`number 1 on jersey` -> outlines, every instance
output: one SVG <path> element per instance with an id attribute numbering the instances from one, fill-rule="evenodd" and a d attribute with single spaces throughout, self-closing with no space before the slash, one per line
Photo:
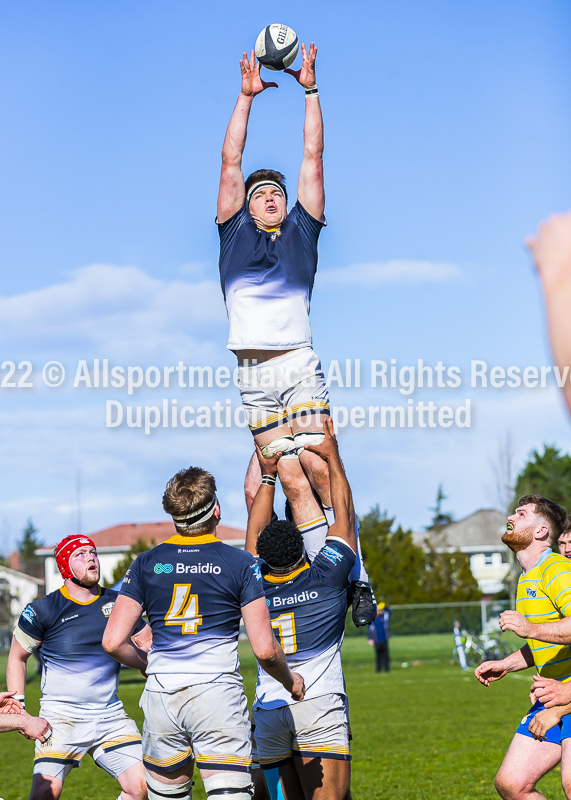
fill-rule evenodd
<path id="1" fill-rule="evenodd" d="M 282 614 L 270 622 L 273 629 L 277 630 L 281 645 L 283 650 L 286 655 L 296 653 L 297 647 L 294 614 L 289 612 L 288 614 Z"/>
<path id="2" fill-rule="evenodd" d="M 190 594 L 191 584 L 175 584 L 170 607 L 165 617 L 165 625 L 182 625 L 182 634 L 193 634 L 197 633 L 198 626 L 202 624 L 202 617 L 198 612 L 198 594 Z"/>

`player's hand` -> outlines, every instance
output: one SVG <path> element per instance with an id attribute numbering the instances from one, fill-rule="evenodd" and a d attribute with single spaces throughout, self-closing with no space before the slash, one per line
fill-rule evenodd
<path id="1" fill-rule="evenodd" d="M 507 670 L 504 666 L 504 661 L 486 661 L 479 665 L 476 669 L 474 674 L 478 681 L 487 688 L 491 682 L 497 681 L 504 677 L 507 673 Z"/>
<path id="2" fill-rule="evenodd" d="M 509 630 L 514 632 L 522 638 L 530 638 L 532 631 L 532 625 L 520 612 L 512 610 L 506 610 L 500 616 L 499 622 L 502 632 Z"/>
<path id="3" fill-rule="evenodd" d="M 301 69 L 297 70 L 287 68 L 283 71 L 293 76 L 305 89 L 313 88 L 316 86 L 315 67 L 315 61 L 317 53 L 317 48 L 312 41 L 308 53 L 304 44 L 301 45 L 303 59 L 303 63 Z"/>
<path id="4" fill-rule="evenodd" d="M 564 705 L 571 703 L 571 684 L 534 675 L 531 690 L 531 694 L 547 708 Z"/>
<path id="5" fill-rule="evenodd" d="M 26 714 L 27 720 L 26 718 L 22 732 L 27 739 L 33 740 L 38 739 L 42 744 L 52 736 L 52 727 L 45 719 L 38 717 L 31 716 Z"/>
<path id="6" fill-rule="evenodd" d="M 547 709 L 540 711 L 534 715 L 529 724 L 528 729 L 536 740 L 543 741 L 548 730 L 556 725 L 560 722 L 562 715 L 555 709 Z"/>
<path id="7" fill-rule="evenodd" d="M 278 88 L 278 84 L 274 82 L 267 82 L 262 80 L 260 76 L 260 65 L 256 61 L 254 49 L 252 52 L 249 60 L 246 52 L 243 53 L 243 57 L 240 61 L 240 66 L 242 77 L 242 84 L 241 93 L 249 97 L 253 97 L 270 87 Z"/>
<path id="8" fill-rule="evenodd" d="M 279 460 L 282 456 L 282 452 L 279 452 L 271 458 L 265 458 L 262 454 L 259 446 L 255 443 L 256 452 L 261 471 L 262 476 L 267 475 L 275 478 L 278 473 L 278 464 Z"/>
<path id="9" fill-rule="evenodd" d="M 293 684 L 292 688 L 291 693 L 292 698 L 296 701 L 300 701 L 304 699 L 305 694 L 306 690 L 304 680 L 302 676 L 298 673 L 292 671 Z"/>
<path id="10" fill-rule="evenodd" d="M 314 453 L 321 457 L 324 461 L 328 462 L 332 460 L 340 460 L 338 445 L 334 432 L 334 427 L 332 418 L 327 416 L 324 419 L 323 427 L 324 439 L 319 445 L 305 445 L 304 449 Z"/>
<path id="11" fill-rule="evenodd" d="M 571 278 L 571 211 L 565 214 L 555 215 L 541 225 L 536 236 L 528 238 L 526 243 L 532 254 L 537 269 L 543 279 L 559 281 L 559 279 Z"/>
<path id="12" fill-rule="evenodd" d="M 13 696 L 17 693 L 15 692 L 0 692 L 0 713 L 5 713 L 14 714 L 21 713 L 24 709 L 23 705 Z"/>
<path id="13" fill-rule="evenodd" d="M 368 643 L 369 646 L 373 646 L 374 644 L 374 640 L 370 640 L 370 638 L 367 643 Z"/>

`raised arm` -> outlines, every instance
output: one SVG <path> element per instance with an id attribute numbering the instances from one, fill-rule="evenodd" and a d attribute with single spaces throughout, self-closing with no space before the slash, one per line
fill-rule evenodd
<path id="1" fill-rule="evenodd" d="M 256 452 L 262 475 L 262 482 L 259 486 L 249 513 L 246 537 L 245 550 L 257 556 L 257 539 L 262 530 L 270 523 L 272 518 L 275 489 L 275 483 L 277 475 L 277 467 L 281 452 L 269 460 L 263 457 L 259 448 L 256 443 Z M 266 482 L 263 481 L 266 476 Z"/>
<path id="2" fill-rule="evenodd" d="M 304 144 L 303 158 L 298 181 L 298 199 L 307 212 L 317 220 L 322 220 L 325 206 L 325 200 L 323 170 L 323 153 L 324 145 L 323 122 L 318 92 L 310 93 L 317 88 L 315 74 L 315 61 L 317 53 L 317 48 L 312 41 L 308 52 L 302 43 L 303 64 L 300 70 L 284 70 L 293 76 L 306 90 L 305 103 Z"/>
<path id="3" fill-rule="evenodd" d="M 551 343 L 555 363 L 562 374 L 571 367 L 571 211 L 563 215 L 554 216 L 540 227 L 537 236 L 527 242 L 533 256 L 543 287 L 545 299 Z M 571 413 L 571 385 L 568 379 L 564 382 L 564 398 Z"/>
<path id="4" fill-rule="evenodd" d="M 333 421 L 330 417 L 326 417 L 323 425 L 324 441 L 319 445 L 304 445 L 306 449 L 320 456 L 328 465 L 332 503 L 335 517 L 335 521 L 328 531 L 328 537 L 334 536 L 343 539 L 353 551 L 357 553 L 357 545 L 355 529 L 355 515 L 351 490 L 339 454 L 338 445 L 334 432 Z"/>
<path id="5" fill-rule="evenodd" d="M 269 87 L 277 87 L 276 83 L 263 81 L 260 77 L 260 66 L 256 62 L 254 51 L 252 50 L 249 60 L 245 51 L 240 63 L 242 78 L 242 88 L 228 126 L 225 137 L 222 152 L 222 164 L 217 207 L 217 222 L 223 223 L 235 214 L 243 204 L 245 199 L 244 180 L 241 167 L 242 158 L 247 136 L 247 128 L 251 106 L 254 97 Z"/>

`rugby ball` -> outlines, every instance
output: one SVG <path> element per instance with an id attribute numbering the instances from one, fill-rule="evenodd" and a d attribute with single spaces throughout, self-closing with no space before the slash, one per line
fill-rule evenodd
<path id="1" fill-rule="evenodd" d="M 260 64 L 273 71 L 280 71 L 290 66 L 294 61 L 298 53 L 299 43 L 296 33 L 286 25 L 275 23 L 263 28 L 256 40 L 255 53 Z"/>

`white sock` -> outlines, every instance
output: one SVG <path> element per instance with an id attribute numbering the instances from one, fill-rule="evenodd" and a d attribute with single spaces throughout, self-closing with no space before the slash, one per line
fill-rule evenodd
<path id="1" fill-rule="evenodd" d="M 321 516 L 297 526 L 303 536 L 304 544 L 308 559 L 311 563 L 319 551 L 323 548 L 329 527 L 325 516 Z"/>

